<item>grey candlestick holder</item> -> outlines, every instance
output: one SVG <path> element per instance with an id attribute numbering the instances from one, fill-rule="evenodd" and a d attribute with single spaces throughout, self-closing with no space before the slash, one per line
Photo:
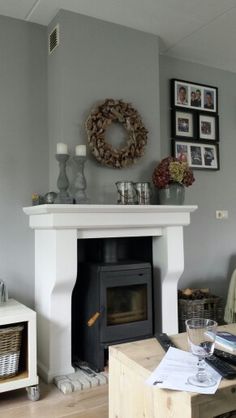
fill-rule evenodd
<path id="1" fill-rule="evenodd" d="M 88 199 L 86 193 L 86 189 L 87 185 L 85 176 L 84 175 L 84 166 L 86 161 L 86 157 L 84 156 L 74 156 L 74 162 L 75 160 L 77 170 L 74 182 L 74 194 L 75 202 L 79 204 L 81 204 L 88 203 Z"/>
<path id="2" fill-rule="evenodd" d="M 69 196 L 69 194 L 67 190 L 69 186 L 69 183 L 68 178 L 66 172 L 66 163 L 70 155 L 66 154 L 56 154 L 55 156 L 57 161 L 59 162 L 59 174 L 57 182 L 57 186 L 59 190 L 59 192 L 55 201 L 56 204 L 60 203 L 63 204 L 69 204 L 73 203 L 73 198 Z"/>

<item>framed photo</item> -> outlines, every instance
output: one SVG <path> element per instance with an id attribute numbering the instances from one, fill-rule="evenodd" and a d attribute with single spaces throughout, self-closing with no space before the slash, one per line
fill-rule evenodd
<path id="1" fill-rule="evenodd" d="M 195 83 L 182 80 L 172 79 L 171 82 L 171 101 L 172 107 L 175 106 L 205 111 L 208 112 L 217 113 L 218 109 L 218 89 L 217 87 L 200 84 Z"/>
<path id="2" fill-rule="evenodd" d="M 196 169 L 219 170 L 219 148 L 218 144 L 212 144 L 208 142 L 195 142 L 185 141 L 174 139 L 176 140 L 172 140 L 172 155 L 175 157 L 187 162 L 191 168 Z"/>
<path id="3" fill-rule="evenodd" d="M 171 129 L 172 137 L 175 138 L 179 138 L 192 139 L 192 140 L 196 139 L 197 126 L 196 121 L 196 113 L 190 110 L 179 109 L 175 108 L 172 112 Z"/>
<path id="4" fill-rule="evenodd" d="M 219 140 L 219 119 L 218 115 L 209 115 L 209 113 L 199 113 L 198 118 L 198 136 L 200 140 L 220 141 Z"/>

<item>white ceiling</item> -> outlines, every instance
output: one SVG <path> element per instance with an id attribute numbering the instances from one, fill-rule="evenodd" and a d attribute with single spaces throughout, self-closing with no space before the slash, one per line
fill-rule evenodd
<path id="1" fill-rule="evenodd" d="M 171 56 L 231 71 L 236 72 L 236 0 L 0 0 L 0 14 L 45 25 L 47 26 L 60 9 L 72 11 L 147 32 L 159 35 L 161 42 L 161 53 Z"/>

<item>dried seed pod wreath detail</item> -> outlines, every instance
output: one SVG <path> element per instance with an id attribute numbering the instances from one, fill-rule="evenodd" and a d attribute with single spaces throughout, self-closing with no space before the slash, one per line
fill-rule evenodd
<path id="1" fill-rule="evenodd" d="M 104 165 L 115 168 L 122 168 L 127 167 L 136 162 L 136 160 L 144 155 L 144 149 L 147 142 L 147 136 L 148 132 L 144 126 L 141 117 L 138 112 L 134 109 L 130 103 L 126 103 L 121 100 L 107 99 L 91 112 L 85 123 L 85 126 L 88 137 L 88 142 L 92 153 L 99 162 Z M 117 148 L 113 148 L 111 144 L 107 143 L 105 137 L 106 130 L 113 122 L 117 122 L 121 123 L 127 132 L 127 144 L 125 147 Z"/>

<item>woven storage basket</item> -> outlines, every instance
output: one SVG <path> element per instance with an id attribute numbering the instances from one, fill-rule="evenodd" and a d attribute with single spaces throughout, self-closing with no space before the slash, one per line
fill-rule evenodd
<path id="1" fill-rule="evenodd" d="M 22 324 L 17 326 L 13 326 L 5 328 L 0 328 L 0 379 L 2 379 L 16 375 L 18 371 L 20 352 L 21 343 L 22 339 L 22 332 L 24 327 Z"/>
<path id="2" fill-rule="evenodd" d="M 198 317 L 215 320 L 220 324 L 223 322 L 223 309 L 222 300 L 220 297 L 211 295 L 211 296 L 205 298 L 199 299 L 183 299 L 179 298 L 178 301 L 179 330 L 179 332 L 186 332 L 185 320 Z"/>

